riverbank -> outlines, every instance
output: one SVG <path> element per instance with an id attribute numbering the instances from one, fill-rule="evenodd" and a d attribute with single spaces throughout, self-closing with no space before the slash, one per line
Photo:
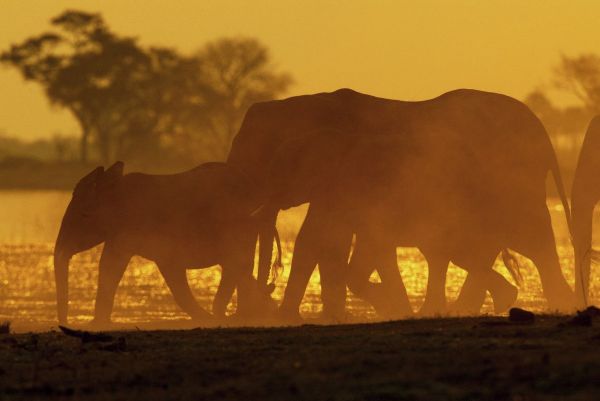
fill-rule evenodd
<path id="1" fill-rule="evenodd" d="M 94 168 L 96 164 L 84 164 L 77 162 L 47 162 L 23 158 L 25 159 L 12 159 L 0 161 L 0 189 L 19 190 L 72 190 L 78 180 Z"/>
<path id="2" fill-rule="evenodd" d="M 600 322 L 590 326 L 565 326 L 566 316 L 541 316 L 532 325 L 513 324 L 502 318 L 421 319 L 373 324 L 270 328 L 201 329 L 180 331 L 142 331 L 112 332 L 106 341 L 84 341 L 58 333 L 0 335 L 0 399 L 23 400 L 43 399 L 114 400 L 214 399 L 225 400 L 317 400 L 460 399 L 469 400 L 492 399 L 578 399 L 600 399 Z"/>
<path id="3" fill-rule="evenodd" d="M 96 161 L 84 163 L 77 161 L 47 161 L 21 157 L 0 159 L 0 190 L 66 190 L 71 191 L 80 179 L 102 163 Z M 178 163 L 163 160 L 155 163 L 150 167 L 145 168 L 135 163 L 126 163 L 126 172 L 139 171 L 155 174 L 166 174 L 184 171 L 194 166 L 189 163 L 182 162 Z"/>

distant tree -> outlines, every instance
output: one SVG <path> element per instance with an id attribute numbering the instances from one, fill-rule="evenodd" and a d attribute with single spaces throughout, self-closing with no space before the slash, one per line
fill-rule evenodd
<path id="1" fill-rule="evenodd" d="M 591 117 L 589 112 L 585 108 L 578 106 L 570 106 L 562 108 L 555 105 L 546 94 L 543 90 L 537 89 L 532 92 L 526 97 L 524 101 L 540 119 L 543 123 L 556 146 L 561 147 L 574 148 L 578 148 L 583 133 Z"/>
<path id="2" fill-rule="evenodd" d="M 524 101 L 538 116 L 542 120 L 559 151 L 564 153 L 563 158 L 576 159 L 586 126 L 594 115 L 600 114 L 600 56 L 592 54 L 584 54 L 573 57 L 562 55 L 560 61 L 553 71 L 553 87 L 559 90 L 570 94 L 579 100 L 580 104 L 563 107 L 555 106 L 544 91 L 538 89 L 530 93 Z"/>
<path id="3" fill-rule="evenodd" d="M 62 135 L 58 133 L 54 133 L 50 141 L 51 146 L 53 147 L 55 160 L 62 162 L 73 160 L 73 150 L 77 150 L 73 146 L 73 141 L 75 138 Z"/>
<path id="4" fill-rule="evenodd" d="M 596 114 L 600 114 L 600 56 L 593 54 L 584 54 L 574 57 L 562 56 L 560 64 L 555 68 L 554 75 L 554 83 L 557 88 L 570 93 L 577 97 L 585 108 L 591 113 Z"/>
<path id="5" fill-rule="evenodd" d="M 118 38 L 110 32 L 99 15 L 75 11 L 67 11 L 52 20 L 52 25 L 56 28 L 56 32 L 45 33 L 29 39 L 18 45 L 13 45 L 10 50 L 2 54 L 2 61 L 11 64 L 20 69 L 25 79 L 39 82 L 43 85 L 50 101 L 70 110 L 80 125 L 81 131 L 81 161 L 87 161 L 89 154 L 88 146 L 92 135 L 96 141 L 101 158 L 105 161 L 109 158 L 111 129 L 118 117 L 118 111 L 127 88 L 127 77 L 144 63 L 145 56 L 137 47 L 134 40 L 129 38 Z"/>
<path id="6" fill-rule="evenodd" d="M 573 177 L 577 159 L 582 142 L 585 129 L 591 118 L 590 112 L 585 107 L 577 106 L 560 107 L 554 104 L 544 92 L 538 89 L 530 93 L 524 101 L 540 119 L 543 123 L 553 143 L 566 185 L 570 188 L 570 183 Z"/>
<path id="7" fill-rule="evenodd" d="M 2 61 L 20 69 L 25 79 L 36 81 L 43 85 L 50 101 L 70 110 L 80 125 L 81 131 L 80 157 L 83 162 L 89 159 L 89 144 L 93 142 L 101 162 L 107 163 L 116 158 L 131 158 L 157 148 L 160 143 L 160 136 L 176 130 L 175 126 L 179 121 L 178 116 L 183 113 L 200 118 L 203 112 L 199 107 L 201 97 L 200 84 L 189 85 L 189 81 L 198 81 L 196 71 L 190 67 L 191 62 L 169 49 L 154 48 L 147 50 L 141 48 L 133 38 L 119 37 L 111 32 L 99 15 L 76 11 L 66 11 L 51 21 L 57 32 L 46 33 L 12 46 L 10 50 L 2 54 Z M 192 107 L 194 112 L 186 111 L 186 107 Z"/>
<path id="8" fill-rule="evenodd" d="M 213 145 L 215 158 L 224 158 L 228 152 L 231 142 L 239 127 L 248 107 L 254 103 L 274 99 L 285 93 L 293 82 L 293 78 L 288 73 L 275 71 L 268 49 L 257 40 L 250 38 L 239 37 L 237 38 L 223 38 L 208 43 L 196 53 L 201 76 L 206 86 L 211 88 L 211 98 L 210 111 L 207 115 L 208 119 L 203 121 L 215 140 Z"/>
<path id="9" fill-rule="evenodd" d="M 80 157 L 85 163 L 90 157 L 92 144 L 95 156 L 105 163 L 118 159 L 137 161 L 142 166 L 152 165 L 159 159 L 167 160 L 166 153 L 175 152 L 190 162 L 201 160 L 209 154 L 214 158 L 224 158 L 245 111 L 254 102 L 273 98 L 284 92 L 292 81 L 289 75 L 274 72 L 266 48 L 253 39 L 224 39 L 209 43 L 195 55 L 186 57 L 171 49 L 154 47 L 142 48 L 134 38 L 118 36 L 109 29 L 99 14 L 68 10 L 51 20 L 53 30 L 18 43 L 0 55 L 0 62 L 19 68 L 25 79 L 40 83 L 51 102 L 70 110 L 81 128 Z"/>

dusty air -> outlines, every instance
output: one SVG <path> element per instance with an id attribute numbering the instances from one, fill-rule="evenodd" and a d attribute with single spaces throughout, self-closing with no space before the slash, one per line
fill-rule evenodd
<path id="1" fill-rule="evenodd" d="M 0 40 L 0 100 L 0 322 L 0 390 L 11 399 L 212 399 L 597 399 L 600 395 L 599 310 L 600 288 L 597 202 L 600 194 L 600 50 L 583 39 L 600 33 L 591 17 L 600 7 L 583 2 L 554 4 L 553 11 L 518 4 L 426 3 L 288 4 L 290 14 L 264 4 L 174 2 L 173 7 L 151 2 L 143 19 L 137 2 L 38 4 L 7 1 L 6 40 Z M 532 31 L 504 26 L 517 11 Z M 531 59 L 533 42 L 546 64 L 538 71 Z M 45 18 L 26 22 L 22 14 L 29 8 Z M 547 22 L 538 33 L 533 21 Z"/>

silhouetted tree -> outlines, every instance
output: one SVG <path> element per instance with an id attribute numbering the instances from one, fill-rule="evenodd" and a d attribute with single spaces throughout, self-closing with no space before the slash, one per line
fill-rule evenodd
<path id="1" fill-rule="evenodd" d="M 67 160 L 68 156 L 69 148 L 69 142 L 68 138 L 66 138 L 58 134 L 54 134 L 51 141 L 53 145 L 55 151 L 56 159 L 59 161 L 63 161 Z"/>
<path id="2" fill-rule="evenodd" d="M 524 101 L 540 119 L 543 123 L 554 144 L 560 164 L 567 172 L 567 177 L 574 169 L 577 157 L 582 142 L 585 129 L 591 118 L 589 111 L 585 107 L 576 106 L 560 107 L 555 105 L 542 90 L 538 89 L 532 92 L 526 97 Z"/>
<path id="3" fill-rule="evenodd" d="M 562 56 L 560 64 L 555 68 L 554 75 L 555 77 L 554 82 L 556 87 L 572 94 L 578 98 L 586 109 L 591 113 L 596 114 L 600 113 L 600 56 L 593 54 L 584 54 L 574 57 Z"/>
<path id="4" fill-rule="evenodd" d="M 541 90 L 535 90 L 526 97 L 525 102 L 538 116 L 544 124 L 553 141 L 562 165 L 569 169 L 574 167 L 586 127 L 589 122 L 594 115 L 600 113 L 600 57 L 593 54 L 585 54 L 573 57 L 563 55 L 558 65 L 553 70 L 553 87 L 559 90 L 570 94 L 580 101 L 580 105 L 573 105 L 566 107 L 559 107 L 553 104 L 547 95 Z"/>
<path id="5" fill-rule="evenodd" d="M 572 57 L 562 55 L 559 63 L 553 70 L 552 87 L 572 95 L 578 100 L 579 104 L 562 107 L 554 105 L 544 91 L 538 89 L 532 92 L 526 97 L 525 102 L 536 114 L 544 124 L 552 139 L 567 188 L 571 187 L 570 183 L 574 176 L 576 164 L 578 159 L 586 128 L 594 116 L 600 113 L 600 56 L 592 54 L 583 54 Z"/>
<path id="6" fill-rule="evenodd" d="M 0 56 L 0 61 L 19 69 L 25 79 L 41 83 L 51 103 L 67 108 L 74 115 L 81 128 L 80 159 L 85 162 L 90 158 L 90 144 L 94 145 L 98 157 L 106 164 L 115 159 L 133 160 L 144 166 L 152 164 L 159 158 L 165 159 L 165 153 L 177 152 L 190 162 L 197 162 L 209 154 L 214 158 L 224 158 L 234 135 L 246 109 L 254 102 L 273 98 L 284 92 L 292 81 L 289 75 L 274 72 L 270 63 L 267 49 L 254 39 L 223 39 L 208 44 L 194 56 L 186 57 L 169 48 L 142 48 L 134 38 L 118 36 L 109 29 L 99 14 L 68 10 L 52 20 L 53 30 L 14 45 Z"/>
<path id="7" fill-rule="evenodd" d="M 108 159 L 110 134 L 108 129 L 114 124 L 119 106 L 120 98 L 126 90 L 125 86 L 126 74 L 137 64 L 143 61 L 144 55 L 130 38 L 118 38 L 109 31 L 99 15 L 75 11 L 66 11 L 51 21 L 57 32 L 44 33 L 13 46 L 2 55 L 2 61 L 9 63 L 20 69 L 25 79 L 39 82 L 43 85 L 50 101 L 70 110 L 80 125 L 81 131 L 81 161 L 88 160 L 88 144 L 94 135 L 97 142 L 102 160 Z"/>
<path id="8" fill-rule="evenodd" d="M 542 90 L 538 89 L 530 93 L 524 101 L 543 122 L 550 136 L 554 139 L 561 135 L 572 135 L 581 134 L 589 121 L 589 113 L 581 107 L 575 106 L 571 106 L 563 108 L 556 106 Z"/>
<path id="9" fill-rule="evenodd" d="M 274 99 L 287 91 L 293 80 L 290 74 L 276 71 L 272 64 L 268 49 L 255 39 L 241 37 L 239 38 L 223 38 L 208 43 L 196 53 L 201 75 L 207 87 L 211 87 L 211 112 L 207 114 L 208 119 L 204 122 L 215 140 L 212 146 L 215 158 L 224 158 L 229 150 L 232 138 L 236 133 L 245 113 L 249 106 L 256 102 Z"/>

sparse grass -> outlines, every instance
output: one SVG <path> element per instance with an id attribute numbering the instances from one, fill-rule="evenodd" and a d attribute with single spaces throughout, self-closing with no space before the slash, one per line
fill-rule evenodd
<path id="1" fill-rule="evenodd" d="M 251 329 L 247 328 L 176 331 L 139 331 L 110 333 L 118 340 L 114 343 L 94 342 L 86 343 L 58 332 L 14 335 L 0 341 L 0 361 L 4 361 L 0 379 L 0 399 L 23 400 L 39 399 L 116 400 L 242 400 L 394 400 L 398 399 L 431 400 L 503 400 L 507 399 L 574 400 L 600 399 L 600 326 L 561 326 L 569 317 L 553 316 L 538 316 L 534 324 L 508 324 L 506 318 L 467 318 L 411 320 L 376 324 Z"/>

